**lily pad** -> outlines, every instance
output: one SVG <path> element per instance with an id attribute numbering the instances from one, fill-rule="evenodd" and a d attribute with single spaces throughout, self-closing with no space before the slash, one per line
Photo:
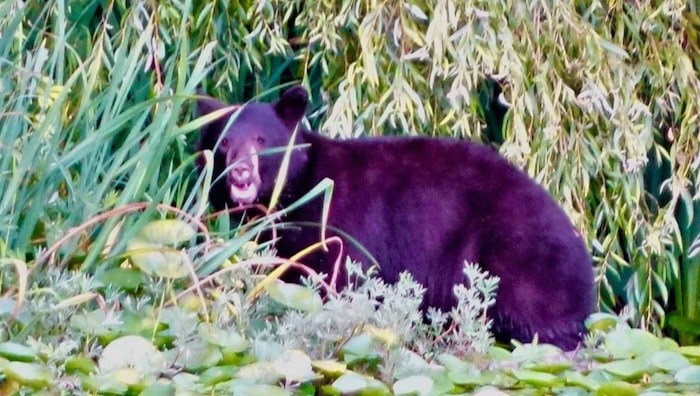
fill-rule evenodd
<path id="1" fill-rule="evenodd" d="M 85 374 L 89 374 L 95 371 L 95 365 L 94 361 L 90 358 L 86 356 L 82 355 L 78 355 L 67 358 L 64 365 L 67 373 L 74 373 L 79 372 Z"/>
<path id="2" fill-rule="evenodd" d="M 552 374 L 530 370 L 520 369 L 516 370 L 513 370 L 512 375 L 521 382 L 538 386 L 542 386 L 551 387 L 558 384 L 563 381 L 558 377 Z"/>
<path id="3" fill-rule="evenodd" d="M 678 352 L 687 357 L 693 358 L 696 359 L 700 359 L 700 346 L 696 345 L 697 346 L 683 346 L 678 349 Z"/>
<path id="4" fill-rule="evenodd" d="M 30 348 L 24 345 L 10 341 L 6 342 L 0 343 L 0 356 L 12 361 L 31 362 L 35 362 L 38 358 L 36 352 Z"/>
<path id="5" fill-rule="evenodd" d="M 19 361 L 12 361 L 2 367 L 2 371 L 6 377 L 13 380 L 22 385 L 36 389 L 45 388 L 52 382 L 52 376 L 50 371 L 43 365 L 35 363 L 30 363 Z"/>
<path id="6" fill-rule="evenodd" d="M 196 232 L 194 228 L 189 224 L 181 220 L 173 219 L 159 219 L 150 222 L 143 227 L 139 234 L 144 240 L 162 245 L 168 245 L 173 246 L 190 240 L 195 236 Z"/>
<path id="7" fill-rule="evenodd" d="M 615 359 L 626 359 L 634 357 L 648 357 L 655 352 L 660 349 L 660 343 L 659 339 L 650 333 L 640 329 L 635 329 L 617 328 L 607 335 L 605 341 L 605 345 L 608 350 Z"/>
<path id="8" fill-rule="evenodd" d="M 176 389 L 172 382 L 157 382 L 150 385 L 143 390 L 138 396 L 174 396 L 176 393 Z"/>
<path id="9" fill-rule="evenodd" d="M 312 362 L 312 367 L 321 372 L 327 376 L 337 377 L 341 375 L 347 371 L 347 365 L 344 363 L 332 360 L 317 360 Z"/>
<path id="10" fill-rule="evenodd" d="M 172 219 L 162 219 L 150 222 L 134 237 L 128 241 L 126 251 L 134 265 L 146 273 L 166 278 L 173 279 L 181 278 L 189 275 L 189 263 L 185 253 L 175 248 L 178 244 L 192 239 L 196 233 L 193 227 L 184 221 Z"/>
<path id="11" fill-rule="evenodd" d="M 615 361 L 600 365 L 600 368 L 610 373 L 627 380 L 640 378 L 644 374 L 649 372 L 652 368 L 649 361 L 638 359 L 624 359 L 626 360 Z"/>
<path id="12" fill-rule="evenodd" d="M 373 359 L 378 356 L 374 350 L 374 340 L 369 334 L 363 333 L 350 339 L 342 349 L 344 361 L 349 364 L 362 360 Z"/>
<path id="13" fill-rule="evenodd" d="M 250 383 L 267 384 L 275 384 L 284 378 L 284 375 L 277 371 L 271 362 L 257 362 L 241 367 L 240 370 L 236 373 L 235 377 L 239 379 L 244 380 Z"/>
<path id="14" fill-rule="evenodd" d="M 700 366 L 695 365 L 693 366 L 686 367 L 680 370 L 675 374 L 674 379 L 678 382 L 682 384 L 700 384 Z"/>
<path id="15" fill-rule="evenodd" d="M 302 351 L 293 349 L 284 351 L 282 355 L 273 362 L 273 366 L 287 381 L 298 382 L 304 382 L 320 378 L 320 376 L 313 372 L 312 367 L 311 360 L 307 354 Z"/>
<path id="16" fill-rule="evenodd" d="M 621 381 L 612 381 L 601 384 L 597 391 L 596 390 L 595 396 L 638 396 L 638 388 L 631 384 Z"/>
<path id="17" fill-rule="evenodd" d="M 651 358 L 651 363 L 656 367 L 665 371 L 675 372 L 691 365 L 690 361 L 680 353 L 675 351 L 670 351 L 662 350 L 654 353 Z"/>
<path id="18" fill-rule="evenodd" d="M 142 272 L 136 270 L 118 267 L 97 273 L 95 279 L 103 285 L 107 286 L 107 285 L 119 288 L 125 290 L 132 291 L 136 289 L 140 286 L 146 284 L 148 280 L 147 276 Z"/>
<path id="19" fill-rule="evenodd" d="M 173 279 L 177 279 L 189 275 L 188 262 L 184 253 L 176 249 L 163 245 L 143 240 L 137 238 L 131 240 L 127 243 L 126 252 L 134 264 L 144 272 L 150 275 L 156 275 L 164 278 Z"/>
<path id="20" fill-rule="evenodd" d="M 323 304 L 320 296 L 310 288 L 300 285 L 282 282 L 278 280 L 267 284 L 265 288 L 272 299 L 290 308 L 306 312 L 317 312 L 322 308 Z"/>
<path id="21" fill-rule="evenodd" d="M 620 322 L 620 318 L 615 315 L 603 312 L 597 312 L 592 314 L 585 320 L 585 324 L 586 328 L 588 328 L 590 332 L 599 331 L 606 332 L 613 328 L 616 324 Z"/>
<path id="22" fill-rule="evenodd" d="M 233 395 L 238 396 L 256 396 L 260 395 L 273 396 L 290 396 L 293 394 L 289 391 L 281 388 L 277 386 L 261 384 L 250 384 L 239 382 L 232 386 L 231 390 Z"/>
<path id="23" fill-rule="evenodd" d="M 178 354 L 176 364 L 184 366 L 191 372 L 197 372 L 216 365 L 224 358 L 220 350 L 217 346 L 211 344 L 199 338 L 187 342 L 183 349 L 186 353 Z"/>
<path id="24" fill-rule="evenodd" d="M 116 339 L 108 344 L 104 349 L 98 363 L 101 372 L 107 372 L 114 371 L 126 368 L 133 368 L 139 373 L 145 374 L 159 372 L 166 364 L 166 359 L 162 352 L 158 351 L 150 342 L 143 337 L 135 335 L 128 335 Z"/>
<path id="25" fill-rule="evenodd" d="M 198 332 L 202 339 L 212 344 L 226 349 L 230 353 L 239 353 L 245 351 L 250 347 L 250 343 L 236 331 L 232 329 L 223 330 L 218 328 L 211 324 L 205 323 L 200 323 L 198 326 Z"/>
<path id="26" fill-rule="evenodd" d="M 592 391 L 596 390 L 599 386 L 598 382 L 578 372 L 566 372 L 564 375 L 566 385 L 571 385 L 583 388 Z"/>
<path id="27" fill-rule="evenodd" d="M 423 375 L 417 375 L 398 380 L 393 386 L 394 395 L 418 395 L 420 396 L 432 394 L 434 382 L 430 377 Z"/>
<path id="28" fill-rule="evenodd" d="M 332 387 L 343 394 L 354 394 L 358 393 L 367 394 L 375 394 L 369 392 L 376 392 L 380 394 L 385 394 L 389 389 L 381 382 L 373 378 L 364 376 L 351 371 L 349 371 L 334 381 Z"/>
<path id="29" fill-rule="evenodd" d="M 238 371 L 239 367 L 230 365 L 228 366 L 217 366 L 211 367 L 203 371 L 200 375 L 199 382 L 206 385 L 214 385 L 218 383 L 232 379 L 235 373 Z"/>

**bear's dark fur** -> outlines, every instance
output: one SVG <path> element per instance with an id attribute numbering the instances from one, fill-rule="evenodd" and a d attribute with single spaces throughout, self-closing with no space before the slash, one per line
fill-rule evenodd
<path id="1" fill-rule="evenodd" d="M 488 147 L 466 141 L 420 137 L 332 140 L 303 128 L 299 123 L 306 111 L 309 95 L 301 86 L 288 89 L 276 103 L 251 103 L 241 109 L 228 129 L 224 132 L 229 116 L 203 126 L 198 149 L 213 149 L 220 134 L 226 133 L 215 153 L 215 173 L 220 174 L 227 165 L 234 165 L 223 181 L 212 188 L 209 201 L 217 208 L 256 201 L 268 204 L 283 154 L 256 156 L 263 149 L 287 145 L 295 127 L 299 124 L 298 143 L 311 145 L 294 150 L 281 205 L 292 203 L 326 177 L 334 180 L 334 188 L 328 224 L 350 234 L 371 253 L 380 265 L 379 273 L 387 282 L 395 282 L 400 272 L 407 269 L 427 290 L 423 304 L 449 310 L 455 302 L 452 290 L 455 282 L 464 282 L 463 266 L 465 261 L 474 262 L 500 278 L 496 304 L 490 313 L 497 339 L 529 342 L 537 332 L 540 341 L 554 344 L 566 349 L 575 349 L 584 331 L 583 320 L 593 311 L 595 302 L 592 261 L 584 243 L 566 215 L 544 189 Z M 313 227 L 283 232 L 277 246 L 280 256 L 289 257 L 320 239 L 319 229 Z M 321 198 L 291 213 L 285 221 L 318 223 L 322 217 Z M 302 261 L 320 272 L 330 273 L 334 258 L 320 254 Z M 198 113 L 203 115 L 226 106 L 213 98 L 198 101 Z M 367 262 L 366 257 L 346 241 L 344 251 L 356 260 Z"/>

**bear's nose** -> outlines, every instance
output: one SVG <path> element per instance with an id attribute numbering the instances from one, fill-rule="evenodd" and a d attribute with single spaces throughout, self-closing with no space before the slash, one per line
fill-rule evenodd
<path id="1" fill-rule="evenodd" d="M 251 169 L 250 165 L 244 162 L 240 162 L 233 165 L 231 172 L 232 177 L 238 181 L 245 181 L 251 177 Z"/>

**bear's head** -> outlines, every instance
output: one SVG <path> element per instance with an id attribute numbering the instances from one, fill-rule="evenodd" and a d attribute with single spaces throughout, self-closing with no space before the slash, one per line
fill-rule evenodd
<path id="1" fill-rule="evenodd" d="M 308 104 L 308 93 L 302 86 L 294 86 L 283 93 L 279 100 L 273 103 L 252 103 L 232 107 L 225 115 L 203 126 L 198 144 L 198 150 L 211 149 L 214 153 L 214 179 L 222 173 L 226 173 L 212 189 L 210 200 L 216 208 L 224 205 L 247 204 L 257 201 L 265 202 L 271 196 L 286 148 L 295 129 L 304 115 Z M 297 147 L 292 154 L 288 171 L 288 182 L 302 172 L 307 160 L 306 150 Z M 226 107 L 226 105 L 213 98 L 199 99 L 197 106 L 198 115 L 202 116 Z M 302 133 L 297 133 L 296 145 L 303 143 Z M 229 126 L 229 118 L 233 118 Z"/>

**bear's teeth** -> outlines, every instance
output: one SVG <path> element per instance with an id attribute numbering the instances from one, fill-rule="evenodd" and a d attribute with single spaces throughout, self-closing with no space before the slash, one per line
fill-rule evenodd
<path id="1" fill-rule="evenodd" d="M 257 186 L 253 183 L 248 183 L 239 185 L 234 184 L 230 186 L 230 195 L 233 201 L 243 204 L 247 204 L 252 202 L 256 199 L 257 195 Z"/>

